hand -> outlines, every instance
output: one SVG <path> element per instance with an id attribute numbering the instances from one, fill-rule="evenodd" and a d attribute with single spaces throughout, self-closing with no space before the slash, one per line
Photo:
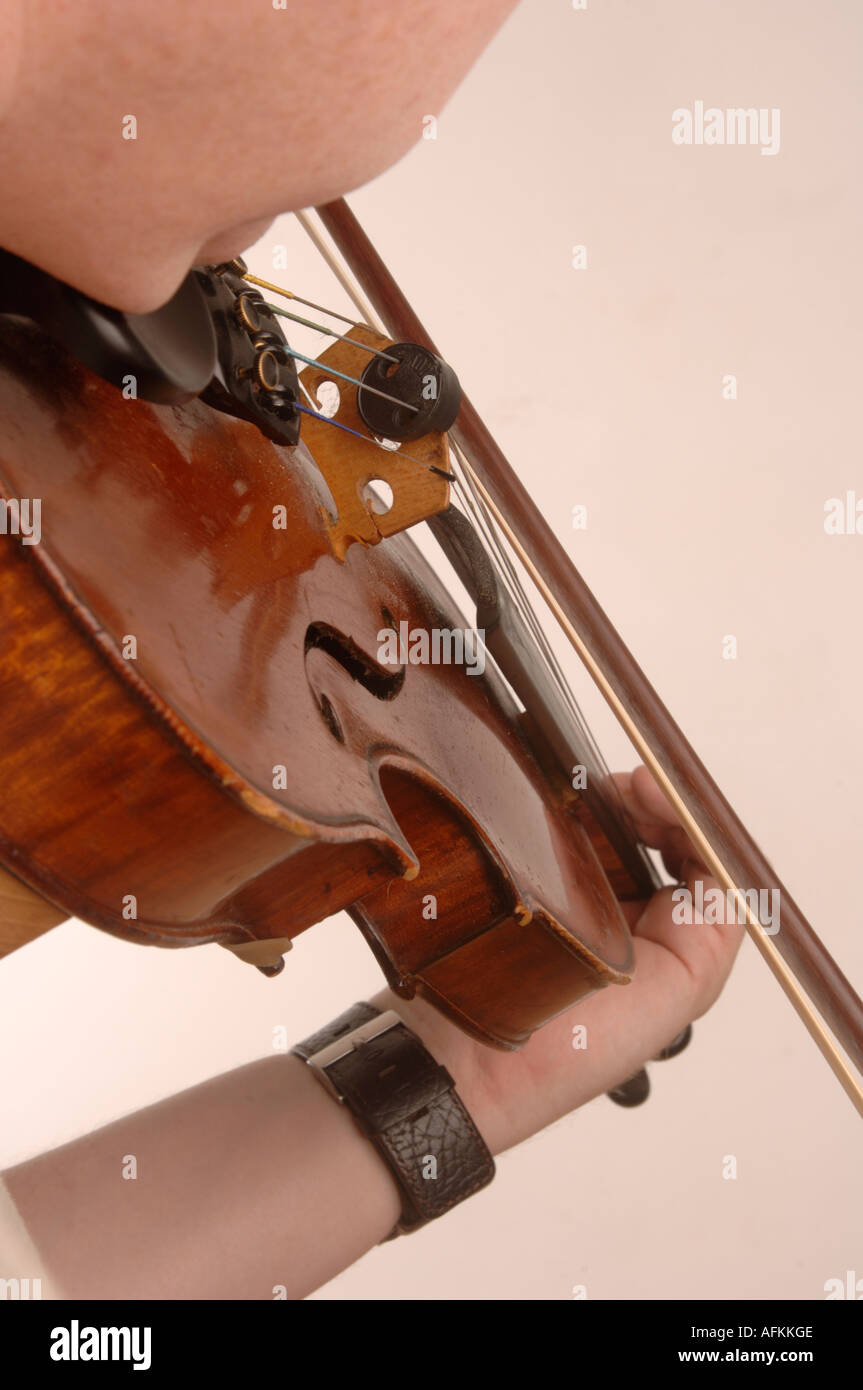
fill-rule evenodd
<path id="1" fill-rule="evenodd" d="M 404 1001 L 387 990 L 374 999 L 378 1007 L 398 1012 L 454 1077 L 463 1100 L 493 1152 L 502 1152 L 628 1078 L 714 1003 L 726 981 L 744 931 L 739 925 L 677 924 L 672 919 L 672 887 L 666 887 L 645 902 L 623 905 L 634 937 L 636 968 L 632 985 L 607 987 L 585 999 L 536 1032 L 521 1052 L 505 1053 L 474 1042 L 423 1000 Z M 641 840 L 661 853 L 667 872 L 690 888 L 700 878 L 706 891 L 719 886 L 708 874 L 648 770 L 642 767 L 614 778 Z M 573 1049 L 573 1029 L 580 1024 L 586 1028 L 586 1049 Z"/>
<path id="2" fill-rule="evenodd" d="M 393 1176 L 343 1107 L 336 1104 L 297 1059 L 269 1056 L 158 1103 L 6 1172 L 8 1187 L 37 1246 L 69 1296 L 88 1298 L 256 1298 L 283 1284 L 292 1298 L 303 1296 L 352 1262 L 393 1229 L 402 1203 Z M 637 965 L 634 984 L 599 991 L 541 1029 L 519 1053 L 504 1053 L 474 1042 L 425 1001 L 402 1001 L 386 990 L 374 1002 L 398 1012 L 454 1077 L 465 1104 L 493 1152 L 501 1152 L 626 1079 L 712 1004 L 727 977 L 742 933 L 738 926 L 676 925 L 671 918 L 671 889 L 627 909 L 634 931 Z M 667 804 L 643 768 L 616 780 L 642 840 L 661 852 L 669 874 L 690 884 L 705 874 Z M 147 1182 L 127 1184 L 119 1180 L 117 1155 L 140 1154 L 147 1165 Z M 573 1026 L 587 1027 L 587 1049 L 572 1049 Z"/>

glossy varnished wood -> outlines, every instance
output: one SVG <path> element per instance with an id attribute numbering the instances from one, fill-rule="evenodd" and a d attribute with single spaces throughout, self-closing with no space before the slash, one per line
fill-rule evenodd
<path id="1" fill-rule="evenodd" d="M 473 677 L 457 666 L 386 667 L 378 660 L 379 632 L 391 625 L 426 630 L 464 626 L 444 589 L 405 534 L 335 555 L 326 511 L 333 500 L 305 445 L 286 450 L 199 402 L 173 409 L 126 400 L 27 327 L 6 321 L 0 330 L 0 484 L 5 495 L 42 500 L 42 543 L 31 548 L 8 536 L 0 546 L 0 705 L 5 793 L 0 806 L 0 861 L 57 908 L 132 940 L 176 947 L 211 941 L 233 946 L 290 938 L 341 907 L 352 910 L 397 989 L 424 992 L 477 1036 L 509 1047 L 584 992 L 629 976 L 632 949 L 619 907 L 567 788 L 551 780 L 533 755 L 508 691 L 491 671 Z M 287 528 L 273 527 L 276 510 L 288 518 Z"/>
<path id="2" fill-rule="evenodd" d="M 8 954 L 49 931 L 65 919 L 66 914 L 35 893 L 5 869 L 0 869 L 0 957 Z"/>

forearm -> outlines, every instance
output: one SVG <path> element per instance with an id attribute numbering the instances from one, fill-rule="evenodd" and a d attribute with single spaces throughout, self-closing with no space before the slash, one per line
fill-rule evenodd
<path id="1" fill-rule="evenodd" d="M 292 1056 L 278 1055 L 219 1076 L 8 1171 L 4 1177 L 31 1235 L 52 1272 L 70 1296 L 86 1298 L 272 1299 L 283 1285 L 289 1298 L 301 1297 L 339 1273 L 387 1235 L 398 1219 L 401 1200 L 388 1168 L 345 1109 L 331 1098 L 305 1065 Z M 484 1125 L 483 1104 L 467 1061 L 470 1051 L 455 1028 L 445 1024 L 434 1036 L 440 1060 L 450 1067 L 478 1124 Z M 378 996 L 379 1007 L 393 1007 L 392 995 Z M 138 1176 L 125 1177 L 132 1156 Z"/>
<path id="2" fill-rule="evenodd" d="M 272 1298 L 280 1285 L 290 1298 L 302 1297 L 358 1259 L 395 1226 L 402 1203 L 388 1167 L 351 1118 L 297 1058 L 278 1055 L 216 1078 L 6 1173 L 11 1195 L 51 1271 L 72 1297 L 143 1298 Z M 738 926 L 675 926 L 668 891 L 655 895 L 639 920 L 635 942 L 638 965 L 634 984 L 600 991 L 541 1029 L 519 1053 L 503 1053 L 474 1043 L 423 1000 L 406 1003 L 384 990 L 372 1000 L 380 1010 L 394 1009 L 453 1078 L 463 1101 L 492 1154 L 500 1153 L 624 1080 L 712 1004 L 729 970 L 742 934 Z M 129 1154 L 137 1160 L 137 1178 L 123 1178 Z M 575 1024 L 588 1040 L 584 1049 L 572 1046 Z"/>

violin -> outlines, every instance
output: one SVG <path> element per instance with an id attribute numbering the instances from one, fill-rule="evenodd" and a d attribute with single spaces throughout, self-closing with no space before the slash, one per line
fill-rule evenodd
<path id="1" fill-rule="evenodd" d="M 252 275 L 242 260 L 194 270 L 164 309 L 136 317 L 100 305 L 5 252 L 0 255 L 0 483 L 6 534 L 0 553 L 0 706 L 7 777 L 0 813 L 0 954 L 10 952 L 71 914 L 130 942 L 174 948 L 215 943 L 272 977 L 301 932 L 342 909 L 355 920 L 396 993 L 424 997 L 481 1043 L 516 1050 L 537 1028 L 592 991 L 629 982 L 634 952 L 622 905 L 648 897 L 662 882 L 632 826 L 518 576 L 521 566 L 573 646 L 854 1105 L 863 1114 L 863 1004 L 663 706 L 343 200 L 300 218 L 359 305 L 357 318 L 327 329 L 334 343 L 314 359 L 292 347 L 291 322 L 318 327 L 322 308 Z M 474 612 L 464 615 L 452 589 L 409 533 L 423 523 Z M 760 920 L 765 894 L 781 904 L 779 923 Z"/>

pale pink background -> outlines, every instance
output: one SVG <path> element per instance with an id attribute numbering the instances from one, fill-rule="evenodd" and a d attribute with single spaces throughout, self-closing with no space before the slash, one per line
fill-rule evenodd
<path id="1" fill-rule="evenodd" d="M 790 0 L 714 4 L 667 0 L 650 5 L 593 0 L 582 14 L 564 0 L 526 0 L 442 117 L 436 142 L 422 141 L 400 166 L 352 200 L 369 231 L 645 668 L 851 978 L 863 982 L 859 897 L 862 759 L 860 602 L 863 537 L 825 537 L 823 501 L 863 485 L 859 440 L 861 198 L 860 9 L 854 0 L 822 6 Z M 640 1112 L 623 1112 L 602 1099 L 502 1159 L 494 1186 L 424 1233 L 378 1250 L 319 1293 L 318 1298 L 568 1299 L 577 1284 L 592 1298 L 822 1297 L 826 1279 L 863 1271 L 860 1123 L 755 953 L 747 946 L 731 983 L 683 1059 L 653 1070 L 655 1096 Z M 268 1050 L 274 1024 L 298 1038 L 377 986 L 378 972 L 352 924 L 340 917 L 300 940 L 281 979 L 271 983 L 218 949 L 173 954 L 128 947 L 78 923 L 63 927 L 0 967 L 1 1166 Z M 695 103 L 781 108 L 781 154 L 770 159 L 751 148 L 675 148 L 670 139 L 672 109 Z M 250 257 L 264 275 L 280 240 L 298 257 L 291 279 L 342 303 L 286 219 Z M 626 742 L 612 730 L 604 740 L 610 763 L 630 765 Z M 589 530 L 570 530 L 574 504 L 588 504 Z M 588 271 L 569 268 L 574 243 L 588 245 Z M 722 401 L 721 377 L 738 375 L 739 401 Z M 738 661 L 720 659 L 725 634 L 739 638 Z M 738 1157 L 738 1181 L 722 1180 L 723 1157 Z"/>

